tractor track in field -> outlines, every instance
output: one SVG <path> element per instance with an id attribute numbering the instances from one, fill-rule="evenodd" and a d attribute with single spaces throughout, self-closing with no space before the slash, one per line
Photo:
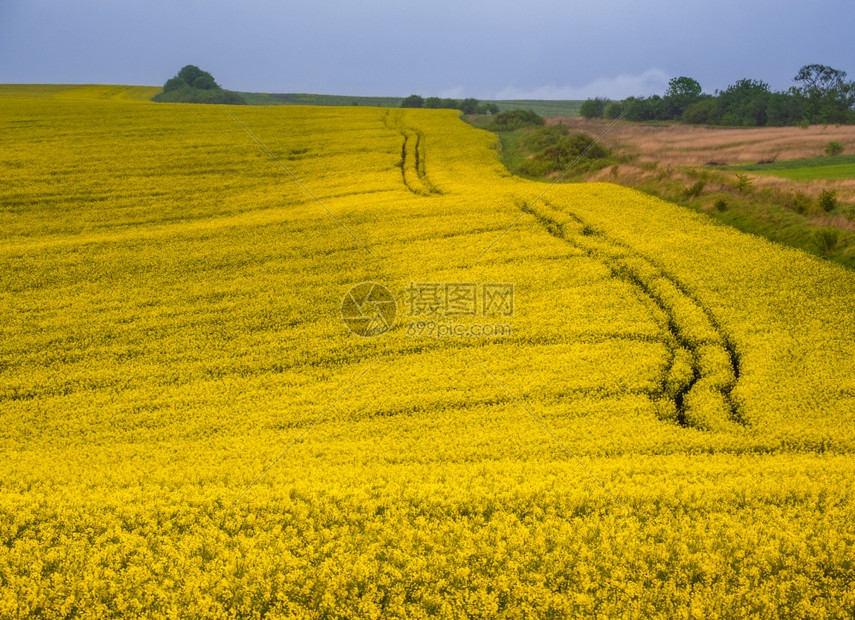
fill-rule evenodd
<path id="1" fill-rule="evenodd" d="M 421 131 L 409 128 L 400 128 L 400 132 L 403 138 L 400 166 L 403 181 L 408 190 L 417 195 L 426 196 L 443 193 L 432 184 L 426 173 L 425 160 L 424 135 Z"/>
<path id="2" fill-rule="evenodd" d="M 543 201 L 535 209 L 518 199 L 517 206 L 534 217 L 550 234 L 580 250 L 588 257 L 604 265 L 613 277 L 629 285 L 652 303 L 665 318 L 662 325 L 670 353 L 667 370 L 661 380 L 658 398 L 672 401 L 673 407 L 660 412 L 660 417 L 671 418 L 680 426 L 704 429 L 716 429 L 731 425 L 744 425 L 744 420 L 731 394 L 740 376 L 740 359 L 735 347 L 723 330 L 712 312 L 675 277 L 653 261 L 621 242 L 608 237 L 565 208 Z"/>
<path id="3" fill-rule="evenodd" d="M 435 194 L 443 194 L 441 190 L 432 183 L 427 174 L 426 167 L 425 137 L 423 131 L 404 125 L 400 111 L 393 114 L 387 112 L 384 121 L 387 128 L 397 131 L 401 137 L 401 158 L 397 165 L 401 170 L 402 180 L 406 188 L 414 194 L 421 196 L 429 196 Z"/>

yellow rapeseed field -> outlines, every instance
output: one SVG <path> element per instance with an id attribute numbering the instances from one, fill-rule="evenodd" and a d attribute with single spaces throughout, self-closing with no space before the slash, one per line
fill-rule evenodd
<path id="1" fill-rule="evenodd" d="M 513 178 L 499 163 L 493 135 L 468 127 L 451 111 L 153 104 L 154 88 L 1 86 L 0 105 L 0 618 L 850 618 L 855 605 L 855 273 L 736 231 L 683 208 L 608 184 L 540 184 Z M 385 308 L 384 289 L 396 300 L 394 323 L 383 313 L 375 336 L 353 334 L 353 308 Z"/>

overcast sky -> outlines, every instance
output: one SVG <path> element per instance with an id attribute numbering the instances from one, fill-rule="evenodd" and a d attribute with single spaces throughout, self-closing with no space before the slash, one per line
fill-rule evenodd
<path id="1" fill-rule="evenodd" d="M 800 66 L 810 63 L 827 64 L 855 75 L 855 46 L 852 41 L 855 6 L 854 0 L 512 0 L 471 1 L 463 0 L 242 0 L 0 0 L 0 83 L 95 83 L 161 85 L 185 64 L 195 64 L 212 73 L 221 85 L 234 90 L 361 95 L 473 96 L 480 99 L 622 97 L 662 93 L 670 77 L 685 75 L 696 78 L 709 93 L 743 78 L 763 79 L 775 89 L 787 89 Z"/>

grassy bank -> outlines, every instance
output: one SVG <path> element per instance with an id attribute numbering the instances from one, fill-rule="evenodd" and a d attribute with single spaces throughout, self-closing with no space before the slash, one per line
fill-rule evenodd
<path id="1" fill-rule="evenodd" d="M 622 123 L 603 137 L 602 143 L 611 148 L 614 165 L 595 171 L 570 169 L 562 178 L 562 182 L 606 181 L 642 190 L 647 193 L 679 204 L 743 231 L 855 268 L 855 155 L 808 157 L 762 164 L 744 163 L 728 166 L 713 158 L 724 153 L 730 161 L 745 162 L 789 149 L 783 137 L 792 133 L 792 140 L 803 139 L 808 146 L 828 139 L 824 128 L 809 132 L 794 128 L 780 128 L 767 132 L 755 129 L 744 130 L 743 135 L 734 129 L 705 131 L 699 137 L 697 129 L 670 124 L 653 126 Z M 537 155 L 526 149 L 526 139 L 536 128 L 523 128 L 497 134 L 501 160 L 510 171 L 525 178 L 534 178 L 523 170 L 525 161 Z M 571 126 L 597 136 L 605 129 L 605 124 L 561 119 Z M 823 192 L 830 193 L 835 204 L 830 210 L 819 201 Z M 469 120 L 476 126 L 489 129 L 488 118 L 476 117 Z M 698 139 L 705 147 L 695 152 L 690 142 L 679 143 L 683 139 Z M 774 131 L 776 144 L 763 146 Z"/>

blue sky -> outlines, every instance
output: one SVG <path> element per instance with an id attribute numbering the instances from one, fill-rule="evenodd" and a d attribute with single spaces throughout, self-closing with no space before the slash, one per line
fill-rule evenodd
<path id="1" fill-rule="evenodd" d="M 763 79 L 775 89 L 787 89 L 800 66 L 810 63 L 827 64 L 855 75 L 855 51 L 851 39 L 855 3 L 851 0 L 741 0 L 585 0 L 493 0 L 485 3 L 460 0 L 317 0 L 301 1 L 247 0 L 239 3 L 220 0 L 0 0 L 0 83 L 95 83 L 160 85 L 186 64 L 196 64 L 211 72 L 224 87 L 244 91 L 320 93 L 354 95 L 430 95 L 481 98 L 583 98 L 591 96 L 621 97 L 662 93 L 670 77 L 686 75 L 696 78 L 709 93 L 743 78 Z"/>

